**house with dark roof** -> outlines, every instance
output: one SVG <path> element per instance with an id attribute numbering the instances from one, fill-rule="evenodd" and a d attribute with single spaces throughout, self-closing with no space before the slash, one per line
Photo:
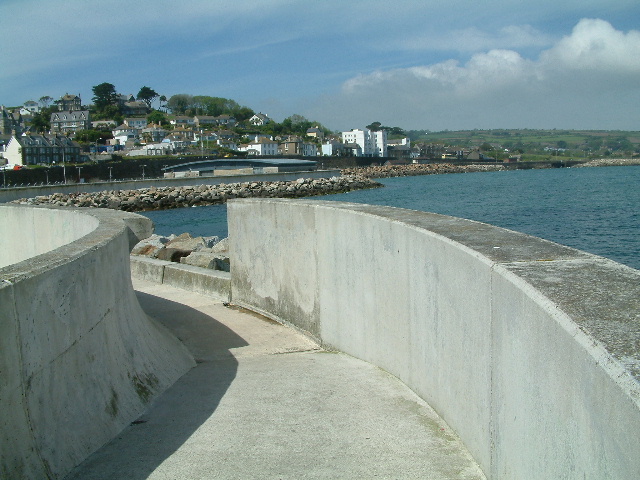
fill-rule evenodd
<path id="1" fill-rule="evenodd" d="M 0 105 L 0 136 L 6 136 L 7 138 L 14 132 L 20 133 L 21 129 L 21 119 L 19 114 L 16 114 L 7 109 L 2 105 Z"/>
<path id="2" fill-rule="evenodd" d="M 50 118 L 51 132 L 54 133 L 72 133 L 81 130 L 87 130 L 91 128 L 90 112 L 87 110 L 78 110 L 74 111 L 61 111 L 52 113 Z"/>
<path id="3" fill-rule="evenodd" d="M 271 122 L 271 120 L 266 114 L 258 113 L 254 114 L 249 120 L 249 124 L 259 126 L 265 125 Z"/>
<path id="4" fill-rule="evenodd" d="M 210 126 L 213 125 L 217 125 L 218 123 L 217 119 L 213 116 L 199 115 L 194 117 L 194 123 L 196 128 L 200 128 L 206 125 Z"/>
<path id="5" fill-rule="evenodd" d="M 13 135 L 9 141 L 4 152 L 4 156 L 10 164 L 22 165 L 33 164 L 51 164 L 64 162 L 69 163 L 77 163 L 83 160 L 80 151 L 80 146 L 64 135 L 23 135 L 21 136 Z"/>
<path id="6" fill-rule="evenodd" d="M 121 108 L 122 114 L 129 116 L 143 116 L 149 114 L 149 108 L 145 102 L 141 101 L 129 101 L 124 103 Z"/>
<path id="7" fill-rule="evenodd" d="M 226 126 L 229 127 L 233 127 L 237 122 L 235 118 L 229 115 L 225 114 L 215 117 L 216 120 L 218 125 Z"/>
<path id="8" fill-rule="evenodd" d="M 324 132 L 317 126 L 315 126 L 308 129 L 307 128 L 306 134 L 307 136 L 320 139 L 321 141 L 324 137 Z"/>
<path id="9" fill-rule="evenodd" d="M 75 95 L 67 93 L 58 100 L 54 102 L 58 107 L 58 111 L 82 111 L 81 99 L 79 95 Z"/>

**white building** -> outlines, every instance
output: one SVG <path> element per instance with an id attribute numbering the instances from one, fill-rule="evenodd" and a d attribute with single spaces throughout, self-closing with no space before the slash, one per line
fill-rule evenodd
<path id="1" fill-rule="evenodd" d="M 259 114 L 254 114 L 249 120 L 250 125 L 255 125 L 259 126 L 268 124 L 271 120 L 266 114 L 258 113 Z"/>
<path id="2" fill-rule="evenodd" d="M 348 132 L 342 132 L 342 141 L 346 144 L 357 144 L 360 148 L 362 152 L 362 156 L 371 157 L 387 157 L 387 134 L 386 130 L 373 131 L 368 129 L 353 129 Z"/>
<path id="3" fill-rule="evenodd" d="M 140 131 L 136 128 L 132 127 L 122 124 L 112 130 L 114 145 L 127 145 L 127 142 L 132 142 L 139 141 L 139 135 Z"/>
<path id="4" fill-rule="evenodd" d="M 147 128 L 148 124 L 146 118 L 127 118 L 123 121 L 126 126 L 138 129 L 143 129 Z"/>
<path id="5" fill-rule="evenodd" d="M 274 156 L 278 155 L 278 142 L 262 137 L 259 140 L 252 142 L 247 145 L 243 145 L 238 147 L 238 151 L 246 151 L 248 155 L 267 156 Z"/>

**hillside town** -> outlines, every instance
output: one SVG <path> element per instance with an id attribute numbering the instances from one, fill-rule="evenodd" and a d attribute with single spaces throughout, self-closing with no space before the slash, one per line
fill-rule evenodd
<path id="1" fill-rule="evenodd" d="M 226 98 L 180 94 L 167 98 L 144 85 L 136 95 L 117 93 L 114 84 L 104 83 L 93 87 L 94 96 L 88 104 L 77 94 L 66 94 L 55 100 L 47 95 L 15 107 L 0 106 L 0 170 L 7 170 L 113 160 L 197 156 L 203 158 L 253 158 L 304 157 L 310 160 L 336 158 L 351 160 L 347 166 L 378 164 L 383 165 L 407 165 L 435 162 L 510 163 L 528 161 L 571 161 L 573 157 L 588 159 L 603 155 L 637 157 L 640 145 L 636 137 L 613 132 L 565 132 L 565 136 L 556 136 L 555 132 L 495 130 L 484 136 L 477 131 L 428 133 L 423 131 L 405 131 L 398 127 L 387 127 L 377 121 L 345 131 L 332 131 L 319 123 L 295 114 L 278 123 L 267 114 L 250 109 Z M 572 146 L 564 138 L 575 142 Z"/>
<path id="2" fill-rule="evenodd" d="M 251 117 L 239 119 L 229 114 L 212 115 L 196 114 L 192 115 L 164 114 L 131 95 L 118 95 L 116 99 L 117 114 L 110 118 L 94 119 L 95 106 L 84 106 L 79 95 L 67 94 L 54 102 L 48 117 L 48 129 L 44 131 L 34 126 L 34 118 L 48 109 L 41 102 L 29 101 L 19 108 L 9 109 L 0 105 L 0 155 L 7 164 L 19 166 L 28 165 L 46 165 L 64 162 L 75 163 L 107 156 L 114 153 L 128 157 L 186 154 L 265 156 L 374 156 L 386 157 L 391 146 L 384 131 L 373 132 L 368 129 L 355 129 L 337 136 L 318 125 L 311 125 L 299 134 L 284 132 L 279 135 L 264 133 L 264 127 L 274 122 L 266 113 L 252 113 Z M 408 139 L 396 144 L 402 152 L 407 152 L 409 147 Z M 310 123 L 301 117 L 298 123 Z M 94 133 L 89 139 L 86 132 Z"/>
<path id="3" fill-rule="evenodd" d="M 390 129 L 375 121 L 370 125 L 341 132 L 334 132 L 299 115 L 293 115 L 279 124 L 264 113 L 241 107 L 231 100 L 214 97 L 195 97 L 176 95 L 169 99 L 144 86 L 137 96 L 116 93 L 113 84 L 102 84 L 94 87 L 93 104 L 86 105 L 78 94 L 65 94 L 57 100 L 45 96 L 38 101 L 31 100 L 18 107 L 9 108 L 0 105 L 0 168 L 17 169 L 32 165 L 49 166 L 64 163 L 109 160 L 114 155 L 128 158 L 179 155 L 193 155 L 221 157 L 380 157 L 391 163 L 421 163 L 419 159 L 466 159 L 475 161 L 494 160 L 477 149 L 447 149 L 444 145 L 416 144 L 398 128 Z M 182 96 L 196 99 L 196 107 L 190 106 Z M 516 161 L 518 156 L 506 157 L 500 161 Z M 109 91 L 107 99 L 100 97 L 105 87 Z"/>

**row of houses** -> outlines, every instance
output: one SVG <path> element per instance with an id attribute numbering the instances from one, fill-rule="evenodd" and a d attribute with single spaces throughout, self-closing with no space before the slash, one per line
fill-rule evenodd
<path id="1" fill-rule="evenodd" d="M 137 125 L 128 118 L 124 124 L 113 129 L 113 142 L 130 150 L 129 155 L 161 155 L 178 152 L 188 146 L 196 146 L 214 143 L 216 146 L 245 153 L 250 156 L 274 156 L 278 155 L 293 156 L 350 156 L 387 157 L 392 152 L 397 156 L 409 158 L 411 154 L 410 141 L 406 138 L 389 143 L 386 130 L 353 129 L 338 136 L 325 138 L 322 130 L 317 126 L 308 129 L 304 138 L 299 136 L 284 136 L 274 138 L 270 135 L 255 133 L 245 135 L 250 142 L 241 143 L 239 135 L 230 130 L 206 130 L 196 128 L 197 117 L 190 118 L 193 123 L 183 123 L 172 130 L 166 130 L 158 125 Z"/>
<path id="2" fill-rule="evenodd" d="M 85 160 L 85 156 L 82 154 L 80 145 L 63 135 L 26 135 L 12 135 L 7 144 L 2 152 L 0 152 L 0 163 L 11 165 L 48 165 L 64 163 L 78 163 Z"/>

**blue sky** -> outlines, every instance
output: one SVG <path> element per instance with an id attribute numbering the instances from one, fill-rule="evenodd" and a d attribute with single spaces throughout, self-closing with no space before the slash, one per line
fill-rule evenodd
<path id="1" fill-rule="evenodd" d="M 48 95 L 56 99 L 67 93 L 81 94 L 84 103 L 91 102 L 91 87 L 108 81 L 121 93 L 135 94 L 145 85 L 168 97 L 180 93 L 226 97 L 280 120 L 297 113 L 335 130 L 360 128 L 374 121 L 409 129 L 568 128 L 640 130 L 640 3 L 636 0 L 533 0 L 528 2 L 451 0 L 338 1 L 278 0 L 184 0 L 180 2 L 160 0 L 0 0 L 0 105 L 13 106 Z"/>

